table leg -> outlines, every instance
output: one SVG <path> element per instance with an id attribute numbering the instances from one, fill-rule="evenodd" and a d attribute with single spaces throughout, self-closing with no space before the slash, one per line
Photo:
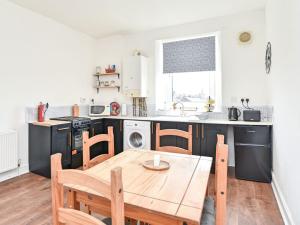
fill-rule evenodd
<path id="1" fill-rule="evenodd" d="M 80 205 L 79 202 L 76 201 L 76 192 L 72 191 L 73 190 L 68 190 L 67 197 L 67 204 L 69 208 L 75 209 L 79 210 L 80 209 Z"/>

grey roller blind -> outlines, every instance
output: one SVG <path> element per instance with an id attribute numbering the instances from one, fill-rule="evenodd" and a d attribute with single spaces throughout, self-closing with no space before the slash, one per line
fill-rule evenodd
<path id="1" fill-rule="evenodd" d="M 163 43 L 163 73 L 179 73 L 188 72 L 211 71 L 215 71 L 216 66 L 215 43 L 215 36 L 206 37 L 186 40 L 171 42 Z"/>

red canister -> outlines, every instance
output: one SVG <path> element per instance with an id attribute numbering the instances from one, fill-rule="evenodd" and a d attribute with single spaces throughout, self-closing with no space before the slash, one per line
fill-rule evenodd
<path id="1" fill-rule="evenodd" d="M 45 117 L 45 106 L 41 101 L 40 104 L 38 106 L 38 122 L 44 122 L 45 118 L 44 115 Z"/>

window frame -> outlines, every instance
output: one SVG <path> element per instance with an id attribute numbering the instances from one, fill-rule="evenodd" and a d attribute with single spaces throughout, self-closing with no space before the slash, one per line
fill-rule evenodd
<path id="1" fill-rule="evenodd" d="M 215 36 L 216 52 L 216 65 L 214 86 L 215 96 L 215 108 L 214 112 L 221 112 L 222 102 L 222 85 L 221 52 L 221 34 L 218 30 L 217 32 L 208 33 L 199 35 L 173 38 L 168 39 L 156 40 L 155 49 L 155 82 L 156 86 L 155 95 L 156 111 L 170 111 L 172 110 L 171 106 L 174 101 L 166 101 L 168 97 L 164 93 L 164 99 L 161 94 L 164 87 L 165 89 L 164 83 L 166 79 L 161 76 L 173 76 L 163 73 L 163 44 L 168 42 L 172 42 L 192 39 L 199 38 L 203 38 L 211 36 Z M 204 112 L 204 107 L 203 109 L 198 107 L 197 112 Z M 171 94 L 171 98 L 173 98 L 173 94 Z"/>

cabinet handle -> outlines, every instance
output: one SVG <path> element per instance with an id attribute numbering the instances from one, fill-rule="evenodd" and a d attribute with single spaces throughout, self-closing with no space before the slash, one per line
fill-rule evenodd
<path id="1" fill-rule="evenodd" d="M 92 138 L 95 134 L 95 128 L 92 128 Z"/>
<path id="2" fill-rule="evenodd" d="M 69 127 L 65 127 L 63 128 L 58 128 L 57 131 L 62 131 L 71 129 Z"/>
<path id="3" fill-rule="evenodd" d="M 199 137 L 199 125 L 197 123 L 196 128 L 196 139 L 200 138 Z"/>
<path id="4" fill-rule="evenodd" d="M 151 134 L 153 134 L 153 122 L 151 122 Z"/>
<path id="5" fill-rule="evenodd" d="M 201 129 L 202 141 L 204 138 L 204 125 L 202 123 L 201 127 L 202 125 Z"/>
<path id="6" fill-rule="evenodd" d="M 123 128 L 122 127 L 122 120 L 120 120 L 120 131 L 121 133 Z"/>
<path id="7" fill-rule="evenodd" d="M 72 144 L 71 141 L 71 132 L 69 132 L 68 135 L 68 142 L 70 149 Z"/>
<path id="8" fill-rule="evenodd" d="M 101 124 L 103 122 L 95 122 L 94 125 Z"/>
<path id="9" fill-rule="evenodd" d="M 268 145 L 258 144 L 250 144 L 240 143 L 236 143 L 235 146 L 241 146 L 256 147 L 268 147 Z"/>
<path id="10" fill-rule="evenodd" d="M 256 131 L 254 130 L 249 130 L 246 132 L 251 133 L 256 133 Z"/>

